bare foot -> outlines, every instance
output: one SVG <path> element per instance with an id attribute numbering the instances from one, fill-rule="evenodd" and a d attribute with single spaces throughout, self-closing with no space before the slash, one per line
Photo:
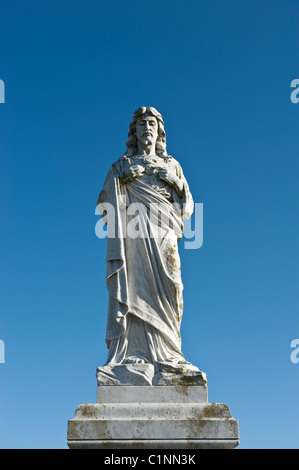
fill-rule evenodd
<path id="1" fill-rule="evenodd" d="M 126 364 L 142 364 L 147 362 L 144 359 L 136 357 L 128 357 L 128 359 L 127 357 L 123 363 Z"/>

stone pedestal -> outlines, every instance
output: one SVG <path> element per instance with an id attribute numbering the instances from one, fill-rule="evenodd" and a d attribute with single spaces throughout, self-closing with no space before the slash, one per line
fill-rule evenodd
<path id="1" fill-rule="evenodd" d="M 94 404 L 82 404 L 77 408 L 74 418 L 68 422 L 68 447 L 73 448 L 137 449 L 141 448 L 158 449 L 235 448 L 239 443 L 238 421 L 232 418 L 229 408 L 225 404 L 213 403 L 208 403 L 207 390 L 206 385 L 164 385 L 158 386 L 98 385 L 98 402 Z"/>

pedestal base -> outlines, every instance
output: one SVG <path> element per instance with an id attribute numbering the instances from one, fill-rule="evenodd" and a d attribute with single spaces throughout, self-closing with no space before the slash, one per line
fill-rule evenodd
<path id="1" fill-rule="evenodd" d="M 121 440 L 83 440 L 74 440 L 68 441 L 69 448 L 74 449 L 131 449 L 135 450 L 142 449 L 161 449 L 174 450 L 209 449 L 233 449 L 239 445 L 239 439 L 215 439 L 213 440 L 209 439 L 195 440 L 197 439 L 179 440 L 180 439 L 172 440 L 161 439 L 149 440 L 138 440 L 140 439 L 130 440 L 123 439 Z"/>
<path id="2" fill-rule="evenodd" d="M 175 449 L 220 448 L 235 448 L 239 443 L 238 421 L 232 418 L 229 408 L 223 404 L 207 402 L 207 386 L 182 386 L 99 386 L 98 391 L 98 403 L 92 404 L 83 404 L 78 407 L 74 418 L 68 422 L 68 447 L 73 448 L 137 449 L 158 449 L 162 448 Z"/>

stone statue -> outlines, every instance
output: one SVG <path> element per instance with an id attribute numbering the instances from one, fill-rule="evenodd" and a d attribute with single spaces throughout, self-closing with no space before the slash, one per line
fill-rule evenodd
<path id="1" fill-rule="evenodd" d="M 68 447 L 76 449 L 96 448 L 107 449 L 171 449 L 234 448 L 239 444 L 238 421 L 232 418 L 229 408 L 223 403 L 208 403 L 206 374 L 184 359 L 181 349 L 180 328 L 183 308 L 180 263 L 178 244 L 183 232 L 183 220 L 189 218 L 193 210 L 193 200 L 179 163 L 166 153 L 166 140 L 162 116 L 155 108 L 141 107 L 135 111 L 130 127 L 126 153 L 113 164 L 108 174 L 98 200 L 98 208 L 108 229 L 107 246 L 107 284 L 109 299 L 106 340 L 109 350 L 106 365 L 97 368 L 97 403 L 82 403 L 77 407 L 74 418 L 68 421 Z"/>
<path id="2" fill-rule="evenodd" d="M 183 233 L 183 221 L 191 216 L 194 204 L 188 185 L 179 163 L 166 152 L 166 138 L 162 116 L 154 107 L 141 107 L 134 112 L 129 130 L 126 153 L 112 165 L 98 199 L 99 212 L 104 214 L 107 203 L 114 207 L 113 218 L 107 220 L 108 229 L 110 223 L 115 225 L 117 234 L 107 238 L 107 284 L 109 299 L 106 340 L 109 350 L 107 362 L 104 367 L 98 368 L 98 383 L 138 383 L 157 384 L 172 383 L 192 378 L 196 380 L 205 380 L 205 375 L 194 366 L 185 360 L 181 350 L 180 328 L 183 310 L 182 285 L 178 243 Z M 135 214 L 138 207 L 138 218 Z"/>

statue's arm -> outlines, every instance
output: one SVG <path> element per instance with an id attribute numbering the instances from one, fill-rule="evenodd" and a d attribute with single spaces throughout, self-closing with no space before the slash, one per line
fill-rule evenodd
<path id="1" fill-rule="evenodd" d="M 102 204 L 106 202 L 109 202 L 109 195 L 113 189 L 115 178 L 119 178 L 120 174 L 120 165 L 118 160 L 117 162 L 113 163 L 107 175 L 102 189 L 100 193 L 97 201 L 97 205 Z"/>
<path id="2" fill-rule="evenodd" d="M 185 221 L 186 220 L 190 217 L 192 213 L 194 208 L 194 204 L 191 192 L 190 191 L 189 186 L 185 177 L 183 173 L 183 171 L 179 163 L 175 161 L 176 173 L 178 178 L 180 182 L 180 188 L 182 188 L 178 194 L 182 205 L 182 217 Z"/>

